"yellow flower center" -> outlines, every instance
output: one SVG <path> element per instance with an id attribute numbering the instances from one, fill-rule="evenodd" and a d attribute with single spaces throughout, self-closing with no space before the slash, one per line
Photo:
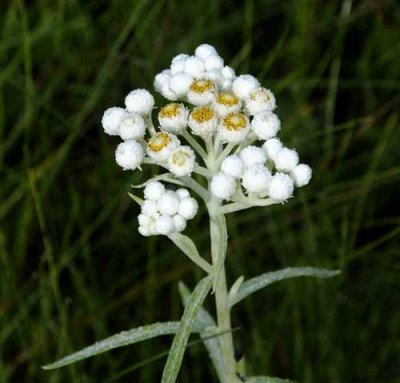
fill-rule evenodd
<path id="1" fill-rule="evenodd" d="M 190 86 L 190 90 L 196 93 L 204 93 L 208 91 L 210 91 L 214 89 L 214 85 L 212 81 L 210 80 L 194 80 Z"/>
<path id="2" fill-rule="evenodd" d="M 197 123 L 201 123 L 206 122 L 214 118 L 215 114 L 214 110 L 210 107 L 206 106 L 202 107 L 198 107 L 194 109 L 191 115 L 192 119 L 196 121 Z"/>
<path id="3" fill-rule="evenodd" d="M 266 89 L 261 87 L 255 90 L 250 93 L 250 99 L 253 101 L 263 101 L 268 102 L 270 101 L 270 97 Z"/>
<path id="4" fill-rule="evenodd" d="M 167 132 L 158 132 L 155 136 L 149 139 L 148 143 L 148 147 L 151 151 L 155 152 L 159 152 L 160 151 L 168 145 L 171 141 L 171 139 Z"/>
<path id="5" fill-rule="evenodd" d="M 178 166 L 184 166 L 189 158 L 190 158 L 190 154 L 185 150 L 183 149 L 179 149 L 172 154 L 172 163 Z"/>
<path id="6" fill-rule="evenodd" d="M 226 106 L 232 106 L 237 105 L 239 101 L 237 97 L 234 95 L 230 93 L 226 93 L 222 92 L 223 93 L 219 93 L 216 99 L 216 102 L 219 104 Z"/>
<path id="7" fill-rule="evenodd" d="M 243 114 L 239 113 L 232 113 L 223 118 L 223 127 L 231 131 L 238 131 L 243 129 L 246 127 L 247 123 L 246 117 Z"/>
<path id="8" fill-rule="evenodd" d="M 181 105 L 177 103 L 170 103 L 165 106 L 160 110 L 159 115 L 162 118 L 170 118 L 178 116 L 180 113 Z"/>

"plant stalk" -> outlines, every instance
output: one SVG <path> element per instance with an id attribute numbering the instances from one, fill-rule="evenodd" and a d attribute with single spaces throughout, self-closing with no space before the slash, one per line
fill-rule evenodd
<path id="1" fill-rule="evenodd" d="M 220 345 L 225 367 L 225 375 L 223 383 L 235 383 L 239 381 L 236 375 L 236 363 L 234 353 L 234 349 L 231 322 L 230 315 L 229 298 L 226 280 L 225 268 L 223 265 L 219 272 L 215 286 L 215 298 L 217 317 L 217 323 L 220 332 L 226 332 L 219 337 Z M 226 227 L 221 227 L 221 225 L 226 225 L 224 217 L 219 211 L 219 204 L 213 197 L 208 206 L 210 218 L 210 225 L 211 247 L 214 272 L 217 272 L 218 260 L 226 255 L 221 253 L 221 249 L 227 249 L 223 242 L 227 240 L 226 236 L 220 234 L 226 232 Z"/>

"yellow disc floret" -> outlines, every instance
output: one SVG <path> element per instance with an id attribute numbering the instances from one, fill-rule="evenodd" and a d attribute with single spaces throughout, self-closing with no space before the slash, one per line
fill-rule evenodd
<path id="1" fill-rule="evenodd" d="M 239 100 L 234 94 L 222 92 L 220 93 L 219 93 L 216 99 L 216 102 L 219 104 L 229 107 L 237 105 L 239 102 Z"/>
<path id="2" fill-rule="evenodd" d="M 170 136 L 165 132 L 158 132 L 154 137 L 150 138 L 147 145 L 149 149 L 150 150 L 154 152 L 158 152 L 170 144 L 171 140 Z"/>
<path id="3" fill-rule="evenodd" d="M 173 154 L 171 159 L 172 163 L 178 166 L 184 166 L 190 157 L 190 155 L 187 150 L 181 149 L 178 150 L 173 153 Z"/>
<path id="4" fill-rule="evenodd" d="M 239 113 L 231 113 L 224 117 L 222 122 L 224 127 L 228 130 L 233 131 L 238 131 L 244 129 L 247 125 L 247 120 L 245 116 L 243 114 Z"/>
<path id="5" fill-rule="evenodd" d="M 254 101 L 258 100 L 266 102 L 269 102 L 270 100 L 270 96 L 267 91 L 266 89 L 261 87 L 255 90 L 250 93 L 250 99 Z"/>
<path id="6" fill-rule="evenodd" d="M 212 81 L 210 80 L 200 79 L 202 80 L 195 80 L 190 86 L 190 90 L 196 93 L 204 93 L 208 91 L 212 91 L 214 89 L 214 85 Z"/>
<path id="7" fill-rule="evenodd" d="M 201 123 L 206 122 L 214 118 L 215 114 L 214 110 L 210 107 L 206 106 L 204 107 L 198 107 L 194 109 L 191 115 L 192 119 L 196 121 L 197 123 Z"/>
<path id="8" fill-rule="evenodd" d="M 160 110 L 159 115 L 162 118 L 172 118 L 178 116 L 180 113 L 181 105 L 177 103 L 170 103 L 165 106 Z"/>

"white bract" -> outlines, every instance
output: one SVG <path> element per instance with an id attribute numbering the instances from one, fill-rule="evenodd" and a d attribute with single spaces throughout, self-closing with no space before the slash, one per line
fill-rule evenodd
<path id="1" fill-rule="evenodd" d="M 215 200 L 216 206 L 229 212 L 246 208 L 284 202 L 292 196 L 294 188 L 308 185 L 313 172 L 307 164 L 299 164 L 299 156 L 295 150 L 285 147 L 277 136 L 281 128 L 281 122 L 275 111 L 277 106 L 274 94 L 256 78 L 249 74 L 236 75 L 232 68 L 225 65 L 223 59 L 214 47 L 208 44 L 203 44 L 197 47 L 193 55 L 182 53 L 172 59 L 170 67 L 163 70 L 154 77 L 154 87 L 168 102 L 158 109 L 157 118 L 158 125 L 153 125 L 154 96 L 145 89 L 133 89 L 125 98 L 126 108 L 112 107 L 106 110 L 102 118 L 102 126 L 107 134 L 120 137 L 125 141 L 119 144 L 115 154 L 117 163 L 125 170 L 141 169 L 142 164 L 156 165 L 165 173 L 147 183 L 144 192 L 144 200 L 139 217 L 139 232 L 144 235 L 168 234 L 184 231 L 188 220 L 193 219 L 198 210 L 198 202 L 190 195 L 188 188 L 207 204 Z M 167 189 L 164 183 L 172 183 L 177 191 Z"/>

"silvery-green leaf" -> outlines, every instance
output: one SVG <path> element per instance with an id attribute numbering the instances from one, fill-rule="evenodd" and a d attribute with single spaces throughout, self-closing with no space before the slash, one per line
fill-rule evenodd
<path id="1" fill-rule="evenodd" d="M 327 278 L 336 276 L 341 272 L 337 270 L 332 270 L 310 267 L 293 267 L 265 273 L 259 276 L 248 280 L 242 283 L 236 295 L 230 303 L 231 307 L 253 293 L 273 283 L 286 279 L 298 277 L 305 277 L 307 276 L 321 278 Z"/>
<path id="2" fill-rule="evenodd" d="M 225 370 L 223 358 L 221 351 L 218 337 L 210 337 L 213 335 L 217 335 L 219 331 L 213 318 L 209 312 L 202 307 L 201 307 L 197 315 L 195 322 L 198 326 L 206 328 L 204 331 L 200 332 L 200 336 L 207 350 L 211 360 L 218 375 L 219 381 L 223 381 L 225 374 Z M 190 298 L 191 292 L 183 282 L 179 282 L 179 290 L 184 306 L 186 306 Z"/>
<path id="3" fill-rule="evenodd" d="M 201 257 L 194 243 L 188 236 L 178 233 L 173 233 L 168 235 L 168 236 L 183 253 L 188 256 L 191 260 L 208 273 L 212 273 L 212 267 L 205 259 Z"/>
<path id="4" fill-rule="evenodd" d="M 121 332 L 98 342 L 81 350 L 43 367 L 45 369 L 54 369 L 72 364 L 79 361 L 83 360 L 116 348 L 126 346 L 163 335 L 175 334 L 179 327 L 180 322 L 166 322 L 162 323 L 156 323 L 149 325 L 143 326 L 130 330 Z M 192 330 L 198 332 L 202 330 L 199 326 L 195 325 Z"/>
<path id="5" fill-rule="evenodd" d="M 169 173 L 165 173 L 160 175 L 159 175 L 149 179 L 145 182 L 137 185 L 131 185 L 132 188 L 143 188 L 148 184 L 155 181 L 163 181 L 168 182 L 182 186 L 184 186 L 184 183 L 175 178 L 175 176 L 173 174 Z"/>
<path id="6" fill-rule="evenodd" d="M 173 341 L 162 376 L 161 383 L 175 383 L 179 372 L 183 357 L 192 328 L 199 311 L 210 290 L 212 283 L 212 278 L 209 275 L 201 280 L 195 288 L 185 308 L 180 324 Z"/>
<path id="7" fill-rule="evenodd" d="M 228 240 L 226 224 L 225 215 L 218 215 L 214 218 L 216 222 L 211 222 L 212 227 L 211 231 L 211 235 L 216 235 L 217 239 L 212 239 L 212 245 L 218 247 L 212 250 L 218 254 L 217 263 L 213 266 L 215 267 L 214 271 L 215 273 L 213 289 L 215 290 L 216 285 L 222 269 L 224 266 L 226 256 L 227 246 L 227 240 Z"/>
<path id="8" fill-rule="evenodd" d="M 236 295 L 238 291 L 244 280 L 244 276 L 240 276 L 233 284 L 229 292 L 229 300 L 232 301 Z"/>
<path id="9" fill-rule="evenodd" d="M 128 192 L 128 194 L 132 200 L 133 200 L 140 206 L 142 206 L 143 202 L 144 202 L 143 199 L 140 198 L 133 194 Z"/>
<path id="10" fill-rule="evenodd" d="M 290 380 L 282 379 L 273 377 L 261 376 L 257 376 L 253 377 L 250 377 L 245 380 L 246 383 L 295 383 L 294 381 Z"/>

